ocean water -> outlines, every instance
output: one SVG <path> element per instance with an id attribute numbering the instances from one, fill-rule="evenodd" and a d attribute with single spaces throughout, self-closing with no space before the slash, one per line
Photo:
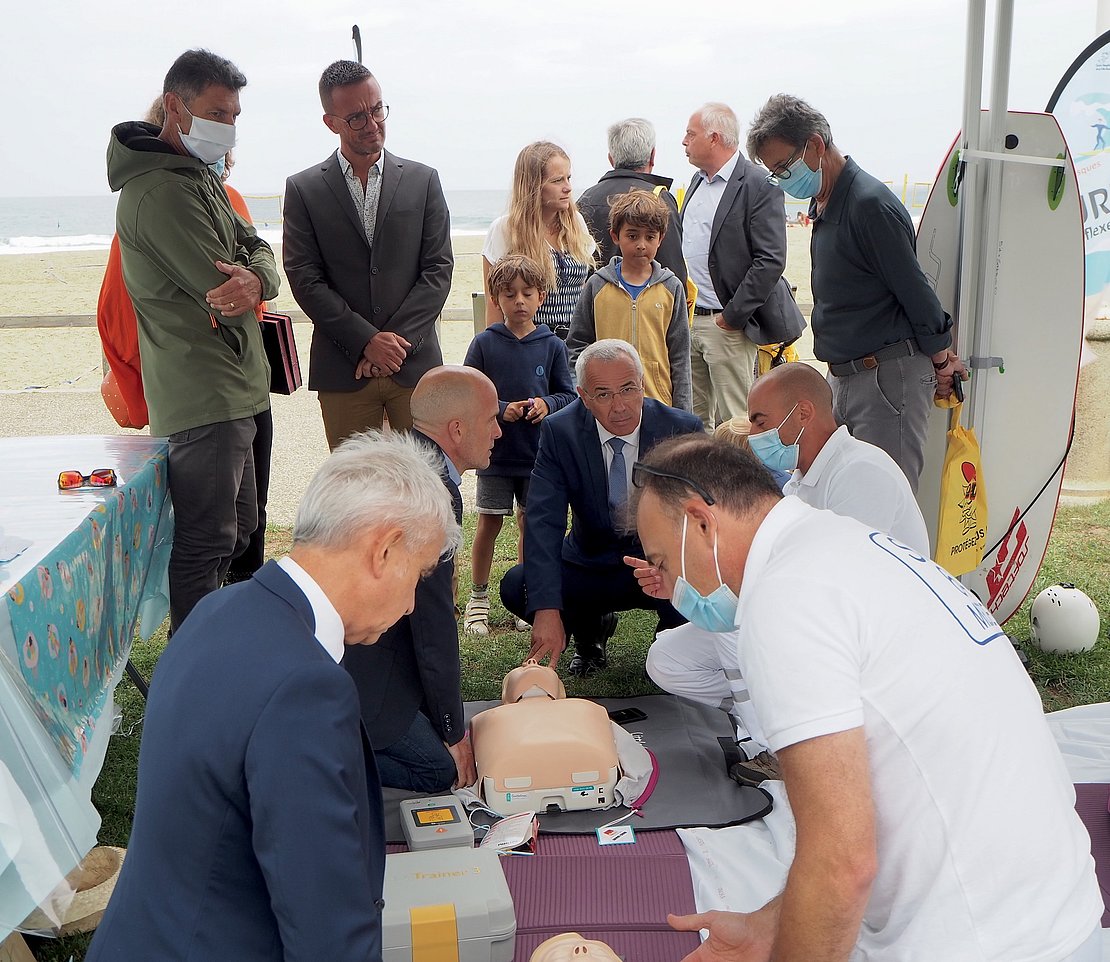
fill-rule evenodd
<path id="1" fill-rule="evenodd" d="M 103 249 L 109 247 L 115 228 L 116 194 L 96 196 L 0 198 L 0 255 L 57 251 Z M 457 236 L 485 234 L 492 221 L 507 210 L 508 191 L 472 190 L 445 191 L 452 222 L 452 233 Z M 281 220 L 280 195 L 245 195 L 259 234 L 272 243 L 281 240 Z"/>

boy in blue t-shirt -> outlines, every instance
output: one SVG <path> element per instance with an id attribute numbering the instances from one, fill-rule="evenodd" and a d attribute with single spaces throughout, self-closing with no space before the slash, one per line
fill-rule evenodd
<path id="1" fill-rule="evenodd" d="M 498 391 L 502 436 L 495 442 L 489 467 L 478 471 L 477 502 L 479 517 L 472 549 L 472 589 L 464 614 L 464 631 L 487 636 L 489 606 L 488 583 L 496 537 L 516 501 L 519 533 L 517 562 L 523 562 L 524 513 L 529 481 L 539 446 L 539 425 L 545 417 L 570 403 L 575 396 L 565 344 L 544 324 L 535 325 L 534 318 L 546 295 L 543 272 L 533 260 L 524 255 L 508 255 L 495 262 L 487 277 L 487 296 L 494 300 L 505 318 L 474 337 L 463 363 L 481 370 L 491 379 Z M 528 628 L 527 623 L 518 621 L 518 629 Z"/>

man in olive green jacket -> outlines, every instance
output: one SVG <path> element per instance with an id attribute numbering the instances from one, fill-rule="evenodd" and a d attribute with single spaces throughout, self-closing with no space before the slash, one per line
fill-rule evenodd
<path id="1" fill-rule="evenodd" d="M 124 123 L 114 128 L 107 155 L 110 187 L 121 192 L 116 215 L 124 278 L 137 315 L 141 364 L 152 435 L 169 437 L 169 487 L 175 511 L 175 537 L 169 566 L 171 626 L 175 630 L 200 598 L 220 586 L 232 558 L 244 547 L 258 520 L 251 444 L 255 433 L 254 416 L 269 408 L 269 369 L 254 308 L 276 295 L 280 282 L 271 248 L 232 209 L 217 175 L 207 167 L 234 145 L 235 121 L 240 111 L 238 93 L 247 80 L 232 63 L 207 51 L 187 51 L 172 65 L 164 83 L 165 124 Z"/>

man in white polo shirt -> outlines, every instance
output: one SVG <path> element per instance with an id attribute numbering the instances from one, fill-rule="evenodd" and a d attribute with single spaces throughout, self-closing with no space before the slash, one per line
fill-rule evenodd
<path id="1" fill-rule="evenodd" d="M 637 533 L 676 610 L 708 631 L 737 625 L 739 662 L 771 749 L 777 753 L 796 826 L 796 850 L 783 891 L 754 913 L 710 912 L 668 920 L 677 930 L 710 932 L 699 959 L 821 962 L 1085 962 L 1099 959 L 1103 907 L 1086 831 L 1074 808 L 1075 792 L 1043 714 L 1040 698 L 1002 630 L 974 595 L 927 558 L 858 522 L 780 495 L 767 473 L 731 444 L 691 435 L 660 443 L 635 469 Z"/>
<path id="2" fill-rule="evenodd" d="M 769 469 L 793 473 L 783 490 L 812 506 L 852 518 L 895 539 L 924 557 L 930 557 L 927 528 L 903 471 L 882 449 L 851 437 L 846 427 L 838 427 L 833 416 L 831 388 L 818 372 L 807 364 L 793 363 L 775 368 L 757 380 L 749 395 L 750 447 Z M 739 666 L 736 631 L 716 634 L 689 624 L 660 632 L 648 652 L 646 671 L 655 683 L 666 691 L 730 713 L 746 760 L 732 767 L 733 777 L 745 784 L 755 784 L 767 777 L 778 778 L 778 768 L 768 754 L 761 724 L 752 709 L 748 687 Z M 642 586 L 650 595 L 659 578 L 648 564 L 636 570 Z"/>
<path id="3" fill-rule="evenodd" d="M 794 473 L 782 490 L 785 495 L 795 495 L 810 505 L 850 517 L 891 536 L 928 558 L 931 554 L 925 522 L 904 472 L 888 454 L 875 445 L 853 438 L 845 426 L 838 426 L 833 411 L 833 395 L 829 384 L 815 369 L 804 363 L 791 363 L 773 369 L 757 380 L 749 395 L 750 443 L 753 453 L 771 469 Z"/>

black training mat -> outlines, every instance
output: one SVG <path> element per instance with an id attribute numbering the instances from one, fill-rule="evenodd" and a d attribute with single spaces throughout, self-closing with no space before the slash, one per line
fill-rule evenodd
<path id="1" fill-rule="evenodd" d="M 630 698 L 593 698 L 608 710 L 635 707 L 646 713 L 646 719 L 623 726 L 655 755 L 658 765 L 658 783 L 643 808 L 643 816 L 627 820 L 637 832 L 685 827 L 720 827 L 738 824 L 766 815 L 772 808 L 771 796 L 761 789 L 739 785 L 727 776 L 726 758 L 718 739 L 731 736 L 729 719 L 723 712 L 668 695 L 653 695 Z M 540 816 L 540 832 L 563 834 L 591 834 L 600 826 L 627 812 L 622 806 L 599 811 L 574 812 Z M 384 789 L 386 835 L 389 842 L 403 842 L 398 802 L 418 795 L 394 789 Z M 468 721 L 475 713 L 499 705 L 498 701 L 466 703 L 465 712 Z M 479 825 L 490 820 L 478 813 L 474 819 Z"/>

